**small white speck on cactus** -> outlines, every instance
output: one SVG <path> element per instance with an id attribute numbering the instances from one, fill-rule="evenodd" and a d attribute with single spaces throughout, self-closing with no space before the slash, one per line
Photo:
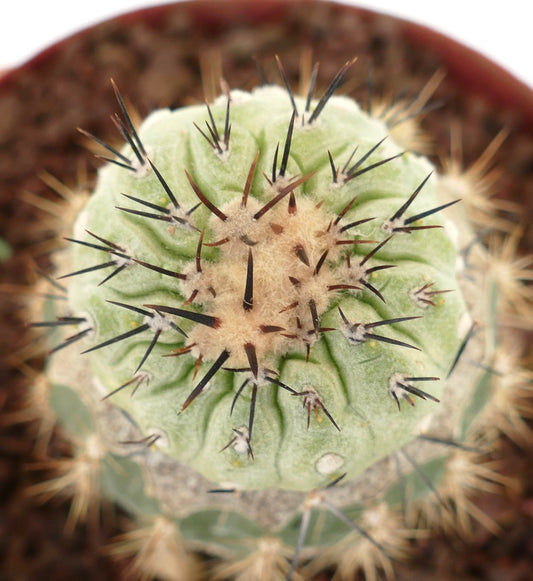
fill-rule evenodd
<path id="1" fill-rule="evenodd" d="M 161 556 L 170 547 L 191 546 L 230 558 L 218 578 L 229 578 L 268 560 L 279 578 L 294 576 L 301 558 L 319 555 L 318 563 L 338 562 L 344 573 L 375 566 L 390 570 L 389 560 L 405 553 L 407 505 L 429 501 L 428 515 L 449 498 L 439 491 L 454 453 L 472 454 L 469 439 L 491 396 L 492 363 L 500 349 L 495 309 L 498 286 L 488 269 L 471 268 L 487 259 L 474 224 L 450 185 L 426 159 L 399 146 L 383 120 L 373 118 L 348 97 L 334 95 L 352 63 L 346 64 L 321 98 L 296 95 L 284 88 L 268 85 L 249 92 L 230 90 L 210 104 L 154 112 L 136 128 L 115 86 L 120 110 L 118 125 L 127 142 L 120 151 L 97 140 L 110 162 L 99 170 L 96 188 L 75 222 L 68 249 L 60 259 L 69 308 L 56 303 L 52 326 L 77 328 L 56 345 L 47 372 L 54 389 L 70 393 L 68 410 L 58 395 L 53 402 L 60 421 L 88 446 L 94 431 L 114 461 L 102 461 L 102 491 L 134 513 L 158 523 L 149 538 L 165 538 Z"/>

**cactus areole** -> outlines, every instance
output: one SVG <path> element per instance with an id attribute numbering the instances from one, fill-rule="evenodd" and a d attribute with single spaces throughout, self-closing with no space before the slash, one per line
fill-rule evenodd
<path id="1" fill-rule="evenodd" d="M 52 304 L 60 330 L 75 324 L 76 333 L 65 333 L 48 365 L 58 415 L 80 441 L 94 431 L 102 445 L 101 485 L 109 495 L 139 514 L 164 514 L 178 522 L 183 537 L 213 549 L 239 533 L 260 539 L 266 529 L 298 552 L 309 544 L 330 545 L 341 539 L 364 501 L 380 498 L 397 505 L 413 471 L 419 485 L 410 484 L 410 499 L 436 493 L 450 445 L 463 441 L 486 398 L 487 372 L 462 358 L 465 350 L 478 361 L 489 362 L 495 347 L 490 282 L 481 272 L 467 273 L 468 260 L 483 253 L 457 195 L 440 186 L 440 177 L 428 160 L 400 146 L 385 122 L 366 113 L 350 98 L 335 94 L 352 64 L 347 63 L 322 94 L 298 96 L 286 88 L 266 85 L 249 92 L 229 90 L 211 104 L 154 112 L 138 127 L 134 125 L 116 86 L 119 114 L 114 119 L 126 144 L 120 150 L 95 138 L 109 162 L 99 170 L 96 189 L 77 218 L 67 250 L 57 257 L 61 283 L 67 290 L 68 306 Z M 325 523 L 304 525 L 299 511 L 306 497 L 329 511 Z M 386 542 L 372 539 L 373 549 L 387 552 Z M 364 523 L 353 528 L 365 537 Z"/>

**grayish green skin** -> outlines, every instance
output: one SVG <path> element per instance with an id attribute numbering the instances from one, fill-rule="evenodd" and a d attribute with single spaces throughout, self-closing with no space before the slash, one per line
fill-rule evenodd
<path id="1" fill-rule="evenodd" d="M 483 273 L 466 270 L 460 253 L 475 237 L 459 204 L 421 220 L 421 225 L 445 225 L 441 228 L 396 233 L 369 261 L 369 266 L 396 265 L 376 272 L 371 282 L 384 296 L 386 303 L 368 289 L 332 291 L 319 315 L 322 330 L 311 348 L 309 362 L 302 346 L 266 356 L 265 366 L 278 372 L 277 379 L 298 392 L 312 385 L 341 431 L 321 412 L 311 413 L 309 429 L 301 398 L 259 379 L 252 445 L 254 457 L 230 447 L 221 451 L 232 438 L 233 429 L 248 425 L 251 385 L 247 386 L 229 415 L 235 392 L 250 373 L 219 370 L 204 391 L 180 414 L 184 402 L 214 361 L 205 359 L 194 378 L 195 356 L 162 357 L 188 343 L 173 329 L 165 330 L 140 371 L 151 378 L 132 394 L 134 383 L 102 402 L 102 398 L 131 379 L 154 334 L 149 330 L 81 357 L 77 345 L 61 350 L 52 358 L 48 372 L 54 386 L 51 402 L 66 430 L 81 441 L 96 432 L 109 450 L 101 466 L 103 492 L 137 515 L 165 514 L 175 519 L 185 540 L 218 554 L 245 553 L 249 545 L 234 540 L 258 538 L 274 530 L 285 543 L 295 547 L 301 520 L 299 509 L 307 491 L 323 487 L 345 473 L 342 482 L 328 490 L 328 499 L 350 519 L 358 519 L 363 508 L 380 494 L 391 506 L 400 503 L 407 488 L 410 501 L 433 494 L 442 477 L 450 448 L 417 440 L 419 433 L 461 441 L 488 398 L 489 373 L 462 360 L 447 381 L 451 364 L 474 318 L 485 323 L 469 346 L 469 358 L 489 364 L 494 347 L 494 293 Z M 347 283 L 346 248 L 353 266 L 389 235 L 382 227 L 433 170 L 428 162 L 409 152 L 342 185 L 333 183 L 327 151 L 341 169 L 358 145 L 352 164 L 387 135 L 387 126 L 366 116 L 351 99 L 334 97 L 311 126 L 297 118 L 286 176 L 313 175 L 294 191 L 297 203 L 306 199 L 322 203 L 323 216 L 333 219 L 357 196 L 340 225 L 366 218 L 375 218 L 342 234 L 345 239 L 372 239 L 376 243 L 348 245 L 330 253 L 322 271 L 339 283 Z M 249 197 L 260 206 L 273 197 L 262 171 L 270 175 L 277 143 L 282 151 L 292 110 L 287 93 L 271 86 L 249 93 L 231 92 L 231 149 L 220 157 L 193 125 L 205 128 L 205 106 L 152 113 L 139 131 L 149 156 L 186 212 L 199 202 L 184 171 L 188 171 L 205 196 L 220 208 L 241 196 L 256 151 L 261 151 Z M 176 272 L 193 270 L 200 231 L 204 229 L 204 243 L 217 240 L 224 225 L 201 204 L 190 216 L 190 228 L 132 215 L 115 207 L 151 210 L 124 197 L 124 193 L 166 208 L 170 200 L 152 171 L 135 173 L 110 164 L 100 171 L 97 188 L 75 225 L 74 239 L 99 244 L 86 230 L 123 247 L 130 257 Z M 133 305 L 160 304 L 218 315 L 199 302 L 183 307 L 188 297 L 179 281 L 131 262 L 122 272 L 99 286 L 112 269 L 97 270 L 68 279 L 70 313 L 86 316 L 93 330 L 84 344 L 85 350 L 145 323 L 144 317 L 107 301 Z M 378 341 L 350 342 L 338 306 L 349 322 L 371 322 L 415 315 L 423 318 L 370 329 L 373 333 L 409 343 L 421 351 Z M 389 378 L 396 372 L 408 377 L 437 377 L 441 380 L 414 384 L 442 402 L 416 398 L 414 407 L 399 394 L 401 410 L 389 392 Z M 63 272 L 75 272 L 112 259 L 109 253 L 74 243 L 60 265 Z M 315 546 L 331 545 L 346 536 L 346 524 L 325 511 L 309 542 Z M 452 200 L 439 198 L 437 174 L 429 179 L 405 214 L 413 216 Z M 204 268 L 219 265 L 227 273 L 232 259 L 223 248 L 203 245 L 201 257 Z M 434 289 L 454 291 L 435 297 L 436 307 L 414 302 L 411 291 L 430 282 Z M 362 168 L 402 152 L 389 137 L 364 163 Z M 402 448 L 417 458 L 419 473 L 403 461 L 401 481 L 393 457 Z M 218 129 L 224 126 L 226 99 L 221 99 L 211 107 Z M 196 325 L 179 317 L 168 317 L 190 334 Z M 141 439 L 154 433 L 162 437 L 149 449 Z M 212 488 L 243 490 L 242 494 L 210 494 Z M 468 259 L 477 261 L 482 250 L 475 246 Z M 259 301 L 261 285 L 256 279 L 254 299 Z M 259 244 L 254 249 L 254 263 L 262 256 Z M 278 206 L 287 209 L 287 197 Z M 300 113 L 305 104 L 297 98 Z M 315 511 L 309 530 L 314 531 Z M 120 443 L 138 440 L 138 445 Z"/>
<path id="2" fill-rule="evenodd" d="M 331 293 L 330 303 L 319 324 L 336 330 L 325 333 L 312 347 L 309 363 L 303 350 L 274 358 L 279 380 L 300 392 L 311 384 L 340 428 L 340 432 L 323 416 L 306 430 L 306 412 L 297 398 L 265 381 L 259 387 L 252 441 L 254 460 L 232 449 L 220 452 L 232 437 L 232 429 L 248 424 L 250 389 L 246 390 L 230 416 L 231 403 L 246 374 L 220 371 L 190 407 L 178 414 L 185 399 L 213 362 L 205 362 L 194 380 L 194 357 L 161 357 L 186 343 L 174 329 L 165 330 L 141 371 L 150 374 L 150 384 L 141 386 L 132 398 L 126 388 L 112 399 L 132 417 L 144 433 L 160 429 L 168 443 L 164 452 L 189 465 L 215 483 L 229 483 L 242 489 L 275 488 L 306 491 L 323 485 L 345 472 L 350 479 L 414 438 L 421 420 L 435 411 L 436 402 L 417 400 L 413 407 L 403 400 L 400 411 L 388 391 L 389 378 L 394 372 L 413 377 L 444 377 L 465 331 L 460 325 L 466 309 L 460 292 L 447 293 L 445 303 L 426 309 L 414 302 L 409 292 L 432 281 L 438 289 L 455 289 L 456 250 L 444 228 L 398 233 L 371 259 L 370 265 L 391 264 L 397 267 L 379 272 L 373 283 L 386 298 L 386 304 L 368 290 Z M 292 108 L 286 92 L 273 86 L 249 94 L 232 93 L 231 114 L 231 147 L 221 160 L 193 124 L 204 127 L 206 107 L 192 107 L 173 112 L 161 110 L 148 118 L 139 132 L 148 154 L 184 208 L 189 209 L 199 203 L 185 174 L 186 169 L 203 192 L 218 208 L 241 195 L 255 153 L 260 150 L 259 169 L 269 173 L 276 144 L 284 142 Z M 287 172 L 294 176 L 316 172 L 295 194 L 321 203 L 335 217 L 355 195 L 358 199 L 344 218 L 344 223 L 364 218 L 376 218 L 347 235 L 381 242 L 388 234 L 381 228 L 432 170 L 426 161 L 408 153 L 342 185 L 333 183 L 327 151 L 342 167 L 357 144 L 360 157 L 386 135 L 386 126 L 370 118 L 346 98 L 333 98 L 316 122 L 303 128 L 297 119 Z M 165 207 L 170 202 L 153 172 L 132 172 L 111 165 L 100 171 L 97 189 L 77 222 L 74 238 L 90 241 L 84 229 L 123 247 L 131 257 L 182 273 L 195 258 L 199 232 L 179 225 L 169 233 L 168 224 L 119 211 L 115 206 L 140 208 L 121 195 L 128 194 Z M 88 314 L 96 329 L 86 347 L 98 344 L 144 323 L 144 317 L 107 301 L 116 301 L 139 307 L 150 303 L 181 307 L 185 300 L 177 280 L 134 264 L 101 286 L 102 270 L 75 277 L 68 292 L 73 312 Z M 130 379 L 154 335 L 149 331 L 91 353 L 91 367 L 107 394 Z M 423 318 L 373 329 L 373 333 L 394 337 L 418 347 L 421 351 L 374 341 L 353 345 L 343 333 L 338 305 L 349 321 L 370 322 L 414 315 Z M 413 215 L 438 206 L 431 177 L 407 213 Z M 96 265 L 104 254 L 78 244 L 74 248 L 73 271 Z M 203 205 L 191 215 L 191 222 L 212 242 L 210 213 Z M 249 197 L 268 202 L 268 182 L 257 170 Z M 366 166 L 401 152 L 389 138 L 367 161 Z M 362 259 L 376 244 L 361 244 L 351 248 L 352 262 Z M 226 103 L 222 100 L 211 108 L 218 127 L 223 127 Z M 444 381 L 416 385 L 438 398 L 442 393 Z M 216 262 L 225 248 L 203 248 L 202 260 Z M 327 266 L 337 272 L 339 283 L 348 282 L 343 259 Z M 195 323 L 170 316 L 187 333 Z M 425 224 L 440 224 L 440 215 L 426 217 Z M 332 467 L 319 468 L 323 457 L 334 459 Z"/>

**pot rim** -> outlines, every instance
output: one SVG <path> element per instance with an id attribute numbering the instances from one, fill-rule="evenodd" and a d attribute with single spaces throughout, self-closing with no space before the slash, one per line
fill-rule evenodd
<path id="1" fill-rule="evenodd" d="M 101 21 L 81 29 L 55 42 L 18 66 L 8 70 L 0 71 L 0 92 L 6 89 L 28 70 L 34 70 L 51 63 L 69 42 L 88 34 L 96 28 L 114 23 L 128 24 L 142 19 L 154 26 L 164 21 L 168 14 L 179 9 L 193 24 L 197 23 L 214 29 L 232 22 L 252 25 L 281 18 L 295 5 L 329 5 L 336 11 L 355 12 L 365 20 L 383 16 L 395 23 L 407 42 L 413 46 L 432 51 L 445 65 L 447 73 L 469 92 L 477 94 L 488 100 L 496 107 L 513 112 L 513 120 L 533 132 L 533 89 L 503 67 L 480 52 L 430 27 L 377 10 L 330 0 L 234 0 L 182 0 L 133 10 Z"/>
<path id="2" fill-rule="evenodd" d="M 134 10 L 101 21 L 80 30 L 57 41 L 17 67 L 0 72 L 0 92 L 6 88 L 27 70 L 35 70 L 49 63 L 72 40 L 86 35 L 94 29 L 114 22 L 126 24 L 142 19 L 154 26 L 165 20 L 167 14 L 178 9 L 192 22 L 215 28 L 228 22 L 245 23 L 252 25 L 280 18 L 295 5 L 331 5 L 335 11 L 355 12 L 364 18 L 386 17 L 396 24 L 409 44 L 434 52 L 446 67 L 448 73 L 468 91 L 482 95 L 499 108 L 511 110 L 528 129 L 533 130 L 533 89 L 521 80 L 485 55 L 434 29 L 384 12 L 328 0 L 260 0 L 252 2 L 248 0 L 183 0 Z"/>

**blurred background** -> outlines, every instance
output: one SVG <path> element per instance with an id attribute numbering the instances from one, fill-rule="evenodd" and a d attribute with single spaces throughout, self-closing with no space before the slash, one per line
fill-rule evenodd
<path id="1" fill-rule="evenodd" d="M 451 0 L 436 2 L 417 0 L 376 0 L 370 1 L 336 0 L 346 4 L 358 5 L 418 22 L 437 30 L 477 50 L 503 66 L 533 88 L 533 60 L 531 56 L 533 45 L 528 3 L 521 0 L 508 0 L 490 3 L 483 0 Z M 0 21 L 0 70 L 19 65 L 33 56 L 49 45 L 86 27 L 124 12 L 164 3 L 159 0 L 92 0 L 88 2 L 66 2 L 62 0 L 48 0 L 42 3 L 31 0 L 11 0 L 2 10 Z M 262 0 L 249 0 L 256 3 Z"/>

